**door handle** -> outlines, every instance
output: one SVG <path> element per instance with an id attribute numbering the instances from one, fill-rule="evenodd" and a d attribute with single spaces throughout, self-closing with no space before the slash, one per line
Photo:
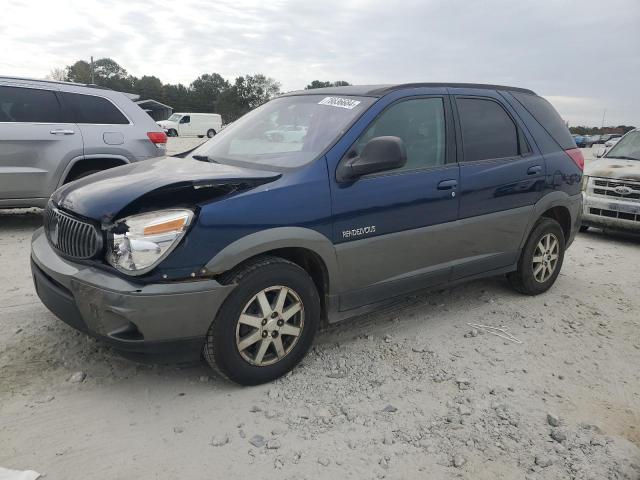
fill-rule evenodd
<path id="1" fill-rule="evenodd" d="M 55 129 L 50 131 L 50 134 L 57 135 L 73 135 L 75 132 L 73 130 L 63 129 Z"/>
<path id="2" fill-rule="evenodd" d="M 527 171 L 527 174 L 530 175 L 534 175 L 539 174 L 542 170 L 542 166 L 538 165 L 534 165 L 536 166 L 529 167 Z"/>
<path id="3" fill-rule="evenodd" d="M 456 187 L 458 183 L 457 180 L 451 179 L 447 180 L 444 180 L 438 183 L 437 188 L 439 190 L 447 190 L 452 189 Z"/>

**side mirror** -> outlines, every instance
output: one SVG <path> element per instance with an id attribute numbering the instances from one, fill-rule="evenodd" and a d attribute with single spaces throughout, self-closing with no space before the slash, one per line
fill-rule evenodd
<path id="1" fill-rule="evenodd" d="M 336 174 L 336 178 L 338 182 L 345 182 L 352 181 L 364 175 L 394 169 L 399 168 L 405 165 L 407 160 L 407 155 L 405 146 L 401 138 L 393 136 L 380 136 L 372 139 L 366 143 L 360 155 L 355 157 L 343 160 L 338 167 Z"/>
<path id="2" fill-rule="evenodd" d="M 596 153 L 596 158 L 600 158 L 603 157 L 606 152 L 606 148 L 604 147 L 600 147 Z"/>

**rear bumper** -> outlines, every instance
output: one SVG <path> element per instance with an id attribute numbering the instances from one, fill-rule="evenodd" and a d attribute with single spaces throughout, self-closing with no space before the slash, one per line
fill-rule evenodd
<path id="1" fill-rule="evenodd" d="M 169 362 L 194 360 L 199 357 L 207 331 L 219 308 L 234 286 L 221 285 L 214 280 L 146 285 L 134 283 L 98 269 L 70 262 L 59 257 L 46 241 L 43 231 L 39 229 L 34 235 L 32 241 L 32 274 L 37 293 L 44 305 L 64 322 L 77 329 L 108 343 L 129 357 Z"/>
<path id="2" fill-rule="evenodd" d="M 585 195 L 583 203 L 582 225 L 603 228 L 640 232 L 640 202 L 619 200 L 589 195 Z"/>

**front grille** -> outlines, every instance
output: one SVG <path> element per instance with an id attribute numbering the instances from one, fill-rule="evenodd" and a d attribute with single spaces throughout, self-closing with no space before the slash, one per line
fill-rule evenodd
<path id="1" fill-rule="evenodd" d="M 612 210 L 595 208 L 590 208 L 589 211 L 591 214 L 606 217 L 632 221 L 636 222 L 640 222 L 640 215 L 629 213 L 616 211 Z"/>
<path id="2" fill-rule="evenodd" d="M 593 194 L 601 196 L 618 198 L 626 200 L 636 201 L 640 201 L 640 183 L 601 178 L 594 178 L 590 189 Z"/>
<path id="3" fill-rule="evenodd" d="M 102 235 L 94 225 L 61 211 L 50 203 L 47 206 L 44 213 L 44 228 L 46 236 L 50 244 L 57 250 L 66 256 L 78 259 L 88 259 L 97 255 L 102 248 Z"/>

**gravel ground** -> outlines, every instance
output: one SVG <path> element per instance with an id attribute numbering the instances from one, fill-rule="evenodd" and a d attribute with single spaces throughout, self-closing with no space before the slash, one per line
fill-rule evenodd
<path id="1" fill-rule="evenodd" d="M 400 299 L 384 310 L 325 329 L 302 365 L 284 378 L 265 386 L 242 388 L 215 378 L 205 366 L 154 366 L 133 363 L 63 324 L 47 311 L 35 294 L 29 273 L 29 238 L 41 222 L 38 210 L 0 211 L 0 360 L 0 467 L 37 470 L 51 479 L 88 478 L 260 478 L 309 479 L 323 478 L 552 479 L 640 479 L 640 268 L 640 241 L 591 231 L 580 235 L 566 255 L 564 267 L 556 285 L 544 295 L 529 298 L 512 292 L 501 277 Z M 467 322 L 504 327 L 522 343 L 512 342 L 470 327 Z"/>

